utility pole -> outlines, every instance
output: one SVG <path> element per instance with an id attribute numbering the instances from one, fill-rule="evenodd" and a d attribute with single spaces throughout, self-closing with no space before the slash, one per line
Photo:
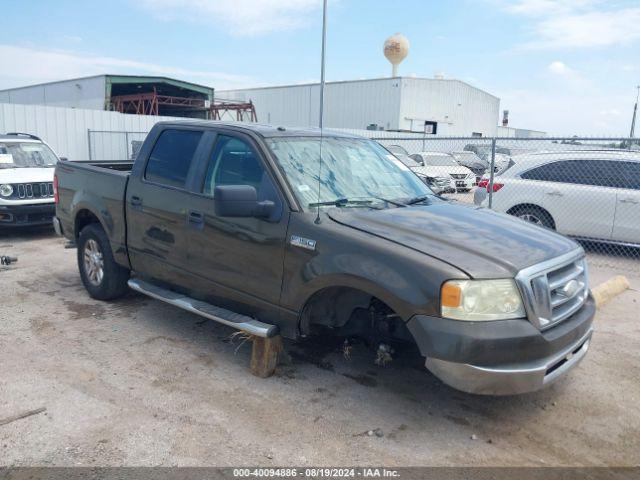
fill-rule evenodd
<path id="1" fill-rule="evenodd" d="M 637 86 L 637 91 L 638 91 L 635 104 L 632 118 L 630 134 L 630 138 L 634 138 L 635 134 L 635 126 L 637 114 L 638 106 L 638 101 L 640 97 L 640 86 Z"/>

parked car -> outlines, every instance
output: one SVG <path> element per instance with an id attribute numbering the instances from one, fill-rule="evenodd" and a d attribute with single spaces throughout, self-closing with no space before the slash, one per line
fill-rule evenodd
<path id="1" fill-rule="evenodd" d="M 51 224 L 55 209 L 53 185 L 54 167 L 59 159 L 51 148 L 39 138 L 33 135 L 20 133 L 8 133 L 0 136 L 0 229 L 7 227 L 30 226 Z"/>
<path id="2" fill-rule="evenodd" d="M 349 339 L 360 339 L 373 348 L 372 359 L 388 361 L 396 350 L 415 343 L 425 359 L 425 366 L 446 383 L 458 389 L 485 394 L 512 394 L 537 390 L 561 378 L 583 358 L 589 348 L 595 305 L 589 292 L 584 250 L 572 240 L 505 215 L 439 198 L 405 166 L 373 140 L 340 134 L 251 124 L 194 121 L 156 123 L 128 171 L 118 171 L 103 163 L 88 164 L 60 161 L 56 168 L 56 230 L 76 244 L 79 275 L 90 296 L 102 300 L 118 298 L 131 288 L 156 299 L 260 337 L 282 336 L 296 339 L 325 332 Z M 320 170 L 320 141 L 323 154 Z"/>
<path id="3" fill-rule="evenodd" d="M 456 191 L 466 192 L 472 189 L 476 184 L 476 176 L 469 168 L 459 165 L 451 154 L 440 152 L 422 152 L 409 156 L 414 160 L 424 165 L 423 170 L 432 175 L 448 175 L 453 179 Z"/>
<path id="4" fill-rule="evenodd" d="M 492 205 L 493 209 L 514 215 L 522 219 L 574 237 L 626 244 L 640 245 L 640 153 L 627 151 L 586 151 L 582 150 L 557 153 L 543 152 L 518 156 L 515 164 L 494 179 Z M 480 205 L 488 205 L 488 180 L 482 180 L 473 201 Z"/>
<path id="5" fill-rule="evenodd" d="M 476 153 L 467 151 L 460 152 L 449 152 L 453 157 L 456 162 L 461 165 L 470 169 L 476 176 L 476 180 L 479 180 L 482 176 L 488 169 L 490 165 L 488 161 L 479 157 Z"/>
<path id="6" fill-rule="evenodd" d="M 446 174 L 436 173 L 410 157 L 407 151 L 401 146 L 394 145 L 385 147 L 398 159 L 405 165 L 411 169 L 435 194 L 456 192 L 455 183 L 451 177 Z"/>

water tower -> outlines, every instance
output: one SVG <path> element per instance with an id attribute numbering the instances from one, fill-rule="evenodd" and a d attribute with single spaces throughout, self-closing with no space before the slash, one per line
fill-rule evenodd
<path id="1" fill-rule="evenodd" d="M 409 42 L 407 38 L 399 33 L 398 33 L 388 38 L 384 43 L 384 54 L 387 59 L 392 65 L 392 77 L 397 77 L 397 66 L 407 57 L 409 50 Z"/>

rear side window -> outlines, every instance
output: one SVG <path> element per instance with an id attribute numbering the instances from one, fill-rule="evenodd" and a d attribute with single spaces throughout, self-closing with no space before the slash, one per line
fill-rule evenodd
<path id="1" fill-rule="evenodd" d="M 620 166 L 619 171 L 621 175 L 620 182 L 620 187 L 628 189 L 640 190 L 640 162 L 620 162 Z"/>
<path id="2" fill-rule="evenodd" d="M 604 187 L 625 188 L 632 188 L 633 181 L 624 172 L 633 168 L 633 162 L 606 160 L 568 160 L 546 164 L 523 173 L 521 177 L 525 179 Z"/>
<path id="3" fill-rule="evenodd" d="M 169 129 L 162 132 L 155 145 L 152 151 L 147 164 L 145 172 L 145 179 L 161 184 L 178 187 L 184 187 L 188 173 L 203 132 L 199 131 L 181 130 L 173 130 Z"/>

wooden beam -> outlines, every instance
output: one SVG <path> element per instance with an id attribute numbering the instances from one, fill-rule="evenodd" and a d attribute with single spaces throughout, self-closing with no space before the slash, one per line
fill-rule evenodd
<path id="1" fill-rule="evenodd" d="M 278 361 L 280 355 L 283 350 L 283 344 L 281 335 L 267 338 L 257 337 L 253 337 L 253 343 L 250 367 L 252 374 L 261 378 L 266 378 L 271 376 L 275 371 Z"/>

